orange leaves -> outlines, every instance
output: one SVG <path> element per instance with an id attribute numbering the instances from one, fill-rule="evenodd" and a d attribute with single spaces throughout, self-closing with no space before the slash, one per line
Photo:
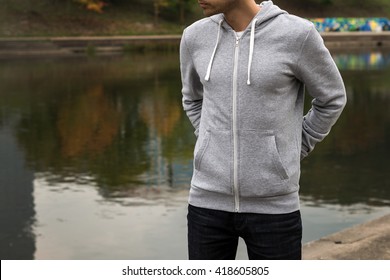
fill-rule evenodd
<path id="1" fill-rule="evenodd" d="M 93 11 L 98 13 L 102 13 L 103 11 L 103 7 L 107 5 L 105 2 L 98 0 L 74 0 L 77 2 L 85 6 L 87 10 Z"/>

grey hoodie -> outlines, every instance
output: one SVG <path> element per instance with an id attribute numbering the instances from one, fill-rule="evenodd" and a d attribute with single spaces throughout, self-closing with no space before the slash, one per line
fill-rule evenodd
<path id="1" fill-rule="evenodd" d="M 299 209 L 299 194 L 300 160 L 313 150 L 315 144 L 324 139 L 339 116 L 346 102 L 346 94 L 341 76 L 329 52 L 324 45 L 321 37 L 312 23 L 283 11 L 270 1 L 261 3 L 262 8 L 246 29 L 240 39 L 236 38 L 234 30 L 227 24 L 222 14 L 202 19 L 187 27 L 183 33 L 180 50 L 180 61 L 182 80 L 183 106 L 198 136 L 194 151 L 194 169 L 190 190 L 189 203 L 195 206 L 234 212 L 268 213 L 273 214 L 292 212 Z M 303 117 L 304 85 L 313 98 L 312 107 L 307 114 Z"/>

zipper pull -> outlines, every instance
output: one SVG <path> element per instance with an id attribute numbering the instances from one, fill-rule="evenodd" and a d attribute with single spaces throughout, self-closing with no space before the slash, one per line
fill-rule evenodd
<path id="1" fill-rule="evenodd" d="M 238 37 L 236 33 L 235 36 L 236 34 L 235 38 L 236 36 L 235 46 L 238 46 L 239 44 L 239 39 L 240 41 L 239 35 Z"/>

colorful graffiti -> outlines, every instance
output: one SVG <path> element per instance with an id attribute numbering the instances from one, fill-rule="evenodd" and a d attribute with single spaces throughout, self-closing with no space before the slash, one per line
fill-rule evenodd
<path id="1" fill-rule="evenodd" d="M 390 31 L 390 20 L 387 18 L 314 18 L 309 21 L 313 22 L 316 28 L 320 32 L 339 32 L 362 31 L 375 31 L 373 32 Z"/>

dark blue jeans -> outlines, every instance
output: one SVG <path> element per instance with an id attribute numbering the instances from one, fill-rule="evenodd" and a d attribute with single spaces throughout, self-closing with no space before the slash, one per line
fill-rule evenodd
<path id="1" fill-rule="evenodd" d="M 264 260 L 294 260 L 301 259 L 301 255 L 302 225 L 300 211 L 286 214 L 266 214 L 244 213 L 234 213 L 216 210 L 201 208 L 189 205 L 187 218 L 188 222 L 188 247 L 190 260 L 230 260 L 235 259 L 239 237 L 243 238 L 246 244 L 249 259 Z"/>

